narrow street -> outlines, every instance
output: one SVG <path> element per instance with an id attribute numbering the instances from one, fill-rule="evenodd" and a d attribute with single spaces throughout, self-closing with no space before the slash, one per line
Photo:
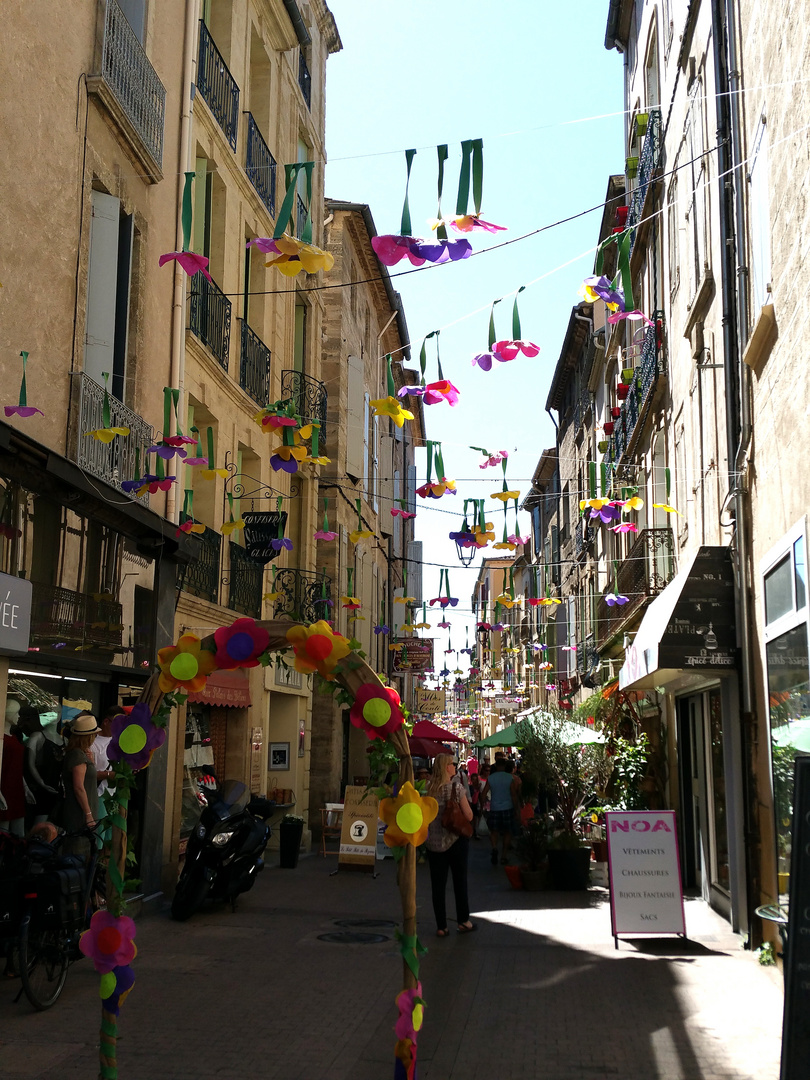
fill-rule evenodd
<path id="1" fill-rule="evenodd" d="M 429 949 L 420 970 L 427 1007 L 419 1047 L 419 1080 L 605 1080 L 777 1080 L 783 981 L 778 970 L 761 968 L 724 921 L 699 900 L 686 901 L 687 942 L 663 939 L 612 944 L 607 890 L 596 888 L 586 894 L 513 891 L 502 869 L 490 867 L 487 842 L 473 844 L 469 887 L 477 934 L 440 940 L 434 936 L 427 867 L 419 866 L 419 934 Z M 290 872 L 269 866 L 234 914 L 218 905 L 182 924 L 171 922 L 166 912 L 138 919 L 136 985 L 120 1013 L 119 1070 L 129 1080 L 202 1080 L 222 1076 L 253 1080 L 374 1080 L 392 1076 L 396 995 L 401 987 L 401 966 L 393 931 L 401 913 L 392 860 L 379 863 L 376 880 L 343 870 L 333 877 L 337 859 L 311 855 Z M 87 1080 L 97 1072 L 98 977 L 86 960 L 71 967 L 64 993 L 52 1011 L 36 1015 L 25 1000 L 13 1004 L 19 983 L 4 984 L 0 998 L 0 1075 L 7 1080 Z M 329 943 L 321 935 L 346 933 L 377 934 L 385 940 L 368 944 Z"/>

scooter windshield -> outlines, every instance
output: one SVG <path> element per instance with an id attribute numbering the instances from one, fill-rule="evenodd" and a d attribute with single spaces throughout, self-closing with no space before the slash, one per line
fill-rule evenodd
<path id="1" fill-rule="evenodd" d="M 217 802 L 227 809 L 230 812 L 244 810 L 249 801 L 250 793 L 245 784 L 235 780 L 228 780 L 223 783 L 217 794 Z"/>

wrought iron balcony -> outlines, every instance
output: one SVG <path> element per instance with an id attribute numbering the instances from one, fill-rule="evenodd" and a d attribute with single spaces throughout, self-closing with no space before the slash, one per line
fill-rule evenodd
<path id="1" fill-rule="evenodd" d="M 249 556 L 243 547 L 231 541 L 229 545 L 230 561 L 228 608 L 255 619 L 261 618 L 264 567 Z"/>
<path id="2" fill-rule="evenodd" d="M 116 0 L 107 0 L 101 68 L 101 77 L 105 86 L 88 85 L 104 99 L 106 87 L 125 118 L 138 140 L 159 170 L 162 164 L 166 91 L 151 64 L 142 45 Z M 115 106 L 108 99 L 106 104 L 115 113 Z"/>
<path id="3" fill-rule="evenodd" d="M 593 533 L 590 525 L 587 516 L 583 515 L 578 519 L 575 531 L 575 551 L 576 555 L 582 554 L 591 543 Z"/>
<path id="4" fill-rule="evenodd" d="M 74 459 L 81 469 L 121 490 L 121 483 L 135 477 L 136 451 L 138 451 L 142 469 L 147 448 L 154 443 L 154 429 L 141 417 L 127 408 L 111 394 L 109 395 L 110 415 L 110 426 L 129 428 L 130 433 L 127 437 L 117 436 L 107 445 L 93 438 L 89 433 L 103 428 L 104 388 L 83 372 L 73 376 L 78 384 L 78 428 L 76 432 Z M 137 500 L 148 506 L 148 494 Z"/>
<path id="5" fill-rule="evenodd" d="M 659 170 L 662 147 L 661 128 L 662 121 L 660 108 L 654 108 L 649 111 L 648 123 L 644 141 L 639 159 L 637 175 L 637 185 L 633 192 L 627 219 L 627 227 L 633 228 L 642 220 L 644 205 L 651 185 Z M 635 234 L 630 246 L 635 242 Z"/>
<path id="6" fill-rule="evenodd" d="M 270 403 L 270 374 L 271 352 L 258 336 L 251 329 L 246 320 L 241 319 L 240 367 L 239 384 L 253 400 L 263 407 Z"/>
<path id="7" fill-rule="evenodd" d="M 231 302 L 218 287 L 198 273 L 191 280 L 191 287 L 189 311 L 189 326 L 192 331 L 211 351 L 224 369 L 228 370 L 229 362 L 231 311 Z"/>
<path id="8" fill-rule="evenodd" d="M 276 161 L 266 144 L 251 113 L 247 113 L 248 120 L 245 171 L 247 175 L 270 215 L 275 217 L 276 181 Z"/>
<path id="9" fill-rule="evenodd" d="M 311 75 L 309 71 L 303 49 L 302 47 L 299 51 L 298 83 L 308 108 L 311 108 Z"/>
<path id="10" fill-rule="evenodd" d="M 600 647 L 617 635 L 646 603 L 648 599 L 660 593 L 674 577 L 674 547 L 672 530 L 668 528 L 642 529 L 624 561 L 620 563 L 616 577 L 615 593 L 629 597 L 625 605 L 608 606 L 603 596 L 597 599 L 598 638 Z M 610 582 L 609 592 L 614 592 L 614 583 Z"/>
<path id="11" fill-rule="evenodd" d="M 217 48 L 205 23 L 201 19 L 197 75 L 197 87 L 227 139 L 232 149 L 236 152 L 239 100 L 239 89 L 222 56 Z"/>
<path id="12" fill-rule="evenodd" d="M 87 594 L 52 585 L 32 582 L 31 643 L 51 645 L 63 643 L 68 646 L 112 653 L 122 651 L 123 606 L 107 595 Z"/>
<path id="13" fill-rule="evenodd" d="M 319 450 L 323 455 L 326 445 L 326 428 L 328 393 L 323 383 L 296 370 L 287 369 L 281 372 L 281 395 L 284 400 L 291 399 L 304 424 L 319 423 Z"/>
<path id="14" fill-rule="evenodd" d="M 585 390 L 576 402 L 574 412 L 574 423 L 575 431 L 579 431 L 584 424 L 589 413 L 591 412 L 593 404 L 593 396 L 589 391 Z"/>
<path id="15" fill-rule="evenodd" d="M 653 326 L 647 327 L 641 351 L 640 361 L 636 369 L 631 387 L 622 406 L 621 415 L 617 421 L 614 434 L 615 442 L 615 459 L 617 463 L 631 447 L 645 417 L 659 380 L 666 375 L 666 363 L 663 350 L 663 312 L 657 310 L 653 315 Z"/>
<path id="16" fill-rule="evenodd" d="M 291 568 L 286 568 L 277 571 L 273 584 L 273 591 L 279 594 L 274 606 L 274 619 L 288 618 L 294 621 L 310 624 L 319 620 L 329 618 L 331 594 L 331 580 L 322 574 Z"/>
<path id="17" fill-rule="evenodd" d="M 221 535 L 208 527 L 202 534 L 193 534 L 199 541 L 199 553 L 197 559 L 184 567 L 181 590 L 216 604 L 219 599 Z M 181 515 L 181 522 L 185 520 L 185 515 Z"/>

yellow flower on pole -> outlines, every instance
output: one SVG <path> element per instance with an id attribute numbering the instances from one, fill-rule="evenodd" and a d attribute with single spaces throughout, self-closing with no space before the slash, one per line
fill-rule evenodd
<path id="1" fill-rule="evenodd" d="M 214 653 L 201 649 L 201 639 L 192 633 L 181 636 L 176 646 L 162 648 L 158 652 L 158 661 L 161 671 L 158 682 L 160 688 L 165 694 L 180 688 L 188 692 L 197 692 L 204 687 L 208 676 L 216 667 Z"/>
<path id="2" fill-rule="evenodd" d="M 308 626 L 296 625 L 288 630 L 286 636 L 293 648 L 295 656 L 295 670 L 305 674 L 310 674 L 315 671 L 328 681 L 333 681 L 335 668 L 340 660 L 347 656 L 351 651 L 348 640 L 341 635 L 334 633 L 326 620 L 320 620 Z"/>
<path id="3" fill-rule="evenodd" d="M 385 844 L 390 847 L 401 847 L 408 844 L 418 847 L 426 841 L 429 823 L 436 818 L 438 811 L 438 803 L 433 797 L 420 795 L 410 782 L 405 782 L 401 787 L 396 797 L 382 798 L 379 808 L 379 818 L 388 825 L 384 835 Z"/>
<path id="4" fill-rule="evenodd" d="M 391 396 L 370 401 L 370 404 L 374 410 L 373 416 L 390 417 L 397 426 L 402 429 L 405 419 L 410 420 L 414 419 L 414 414 L 403 408 L 399 400 L 395 397 Z"/>

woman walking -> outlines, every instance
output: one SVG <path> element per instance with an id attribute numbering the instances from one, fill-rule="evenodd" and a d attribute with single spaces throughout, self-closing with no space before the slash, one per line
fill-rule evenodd
<path id="1" fill-rule="evenodd" d="M 68 832 L 76 832 L 84 828 L 95 829 L 98 818 L 98 788 L 97 771 L 91 753 L 91 746 L 101 730 L 94 715 L 87 711 L 77 715 L 72 722 L 63 767 L 65 795 L 59 824 Z M 82 837 L 69 837 L 63 843 L 61 851 L 89 858 L 91 848 L 89 839 Z"/>
<path id="2" fill-rule="evenodd" d="M 444 811 L 451 799 L 457 799 L 466 820 L 472 821 L 472 811 L 463 788 L 455 773 L 455 765 L 450 755 L 444 754 L 436 756 L 427 793 L 438 801 L 438 813 L 429 826 L 427 844 L 433 906 L 437 928 L 437 936 L 446 938 L 449 934 L 447 923 L 445 898 L 448 870 L 452 876 L 458 933 L 470 933 L 478 928 L 470 921 L 467 885 L 467 872 L 469 839 L 453 832 L 443 826 Z"/>

